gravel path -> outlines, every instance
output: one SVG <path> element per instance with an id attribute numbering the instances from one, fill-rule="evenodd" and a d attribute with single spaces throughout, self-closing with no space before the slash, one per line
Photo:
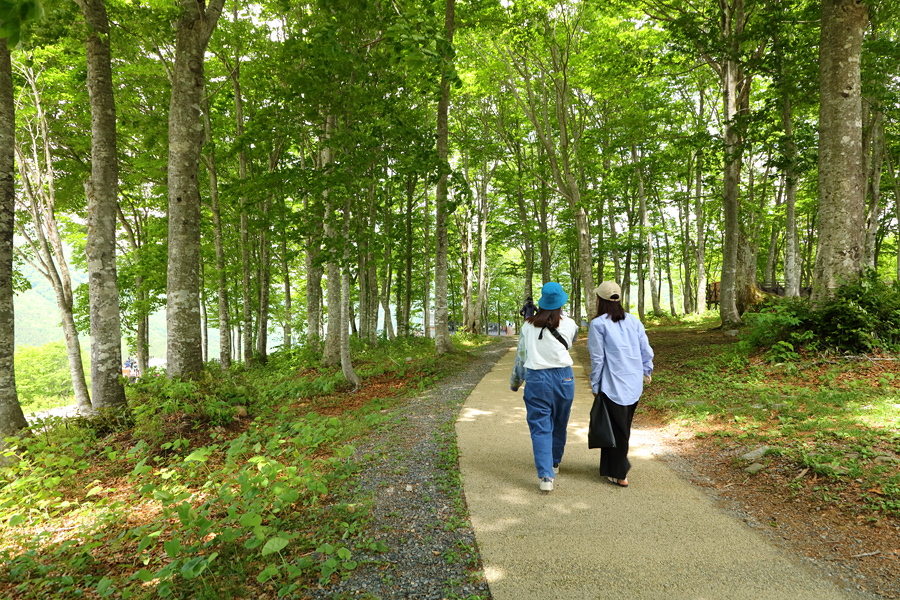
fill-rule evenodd
<path id="1" fill-rule="evenodd" d="M 486 600 L 491 597 L 480 568 L 474 533 L 468 519 L 464 500 L 461 494 L 455 454 L 446 450 L 455 447 L 453 426 L 466 399 L 475 387 L 515 342 L 516 338 L 502 337 L 481 352 L 480 356 L 462 372 L 441 381 L 432 389 L 407 401 L 401 409 L 402 416 L 375 432 L 356 448 L 355 458 L 364 461 L 357 493 L 374 499 L 367 536 L 388 546 L 389 550 L 382 553 L 353 553 L 361 564 L 344 579 L 323 588 L 306 590 L 310 598 L 362 598 L 430 600 L 478 598 Z M 366 454 L 376 458 L 364 460 Z"/>

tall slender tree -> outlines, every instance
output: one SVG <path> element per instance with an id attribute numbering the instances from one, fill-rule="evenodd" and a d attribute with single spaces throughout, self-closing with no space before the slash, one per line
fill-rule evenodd
<path id="1" fill-rule="evenodd" d="M 91 355 L 91 396 L 94 409 L 123 406 L 126 400 L 121 380 L 121 334 L 116 264 L 116 225 L 118 201 L 118 166 L 116 136 L 116 114 L 111 64 L 110 27 L 104 0 L 77 0 L 89 29 L 86 44 L 87 84 L 91 105 L 91 177 L 84 185 L 87 198 L 88 226 L 86 250 L 89 282 Z"/>
<path id="2" fill-rule="evenodd" d="M 180 13 L 176 23 L 175 55 L 169 116 L 168 194 L 168 249 L 169 257 L 167 271 L 167 373 L 171 376 L 189 376 L 203 369 L 199 300 L 200 233 L 200 218 L 199 161 L 204 135 L 201 110 L 202 94 L 205 87 L 204 63 L 206 49 L 222 11 L 224 0 L 212 0 L 208 3 L 180 0 Z"/>
<path id="3" fill-rule="evenodd" d="M 448 141 L 449 135 L 448 118 L 453 50 L 452 45 L 455 26 L 455 0 L 446 0 L 445 9 L 445 45 L 440 87 L 441 93 L 437 111 L 437 132 L 436 145 L 440 171 L 435 195 L 436 215 L 435 234 L 436 238 L 435 275 L 435 345 L 437 354 L 442 355 L 453 349 L 449 328 L 448 293 L 448 231 L 447 227 L 448 181 Z"/>
<path id="4" fill-rule="evenodd" d="M 15 110 L 11 60 L 6 38 L 0 38 L 0 452 L 5 448 L 4 438 L 15 434 L 28 426 L 19 402 L 16 388 L 14 359 L 15 341 L 14 331 L 15 325 L 13 294 L 13 247 L 15 204 Z"/>

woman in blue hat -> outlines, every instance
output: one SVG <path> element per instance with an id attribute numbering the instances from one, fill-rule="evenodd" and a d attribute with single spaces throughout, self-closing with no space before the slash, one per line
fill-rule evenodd
<path id="1" fill-rule="evenodd" d="M 558 282 L 549 282 L 542 287 L 537 313 L 525 321 L 520 333 L 515 364 L 510 383 L 511 391 L 517 391 L 524 381 L 524 398 L 540 489 L 546 492 L 553 491 L 554 475 L 558 473 L 566 442 L 566 431 L 574 395 L 574 377 L 571 367 L 573 361 L 568 351 L 577 336 L 578 327 L 574 320 L 562 315 L 562 308 L 569 298 Z"/>

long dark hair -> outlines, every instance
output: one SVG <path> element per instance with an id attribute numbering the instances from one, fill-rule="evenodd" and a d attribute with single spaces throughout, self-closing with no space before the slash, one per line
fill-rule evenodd
<path id="1" fill-rule="evenodd" d="M 525 321 L 531 324 L 535 327 L 538 328 L 552 327 L 557 328 L 560 322 L 562 307 L 551 310 L 546 310 L 539 307 L 537 313 Z"/>
<path id="2" fill-rule="evenodd" d="M 620 301 L 607 300 L 597 296 L 597 312 L 596 317 L 599 317 L 605 314 L 608 315 L 612 322 L 617 322 L 625 319 L 625 311 Z"/>

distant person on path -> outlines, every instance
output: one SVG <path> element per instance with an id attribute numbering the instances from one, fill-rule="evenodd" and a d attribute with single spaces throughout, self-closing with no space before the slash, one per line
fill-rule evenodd
<path id="1" fill-rule="evenodd" d="M 605 281 L 594 291 L 598 297 L 597 315 L 590 323 L 587 344 L 591 360 L 591 383 L 593 394 L 601 396 L 609 413 L 616 444 L 616 448 L 602 448 L 599 472 L 612 483 L 622 487 L 628 487 L 627 475 L 631 465 L 627 457 L 633 416 L 645 382 L 649 383 L 651 379 L 654 353 L 649 343 L 643 324 L 634 316 L 625 312 L 621 302 L 621 287 L 613 281 Z"/>
<path id="2" fill-rule="evenodd" d="M 574 395 L 574 377 L 571 367 L 573 361 L 568 351 L 577 336 L 578 326 L 573 320 L 561 315 L 562 307 L 568 300 L 568 296 L 559 283 L 549 282 L 543 286 L 536 314 L 526 319 L 520 332 L 515 365 L 510 381 L 510 389 L 515 392 L 525 382 L 524 396 L 540 490 L 548 492 L 553 490 L 554 476 L 558 472 L 566 441 L 566 431 Z"/>
<path id="3" fill-rule="evenodd" d="M 519 313 L 526 320 L 530 318 L 536 314 L 537 310 L 533 302 L 533 298 L 530 296 L 527 297 L 523 306 Z"/>

